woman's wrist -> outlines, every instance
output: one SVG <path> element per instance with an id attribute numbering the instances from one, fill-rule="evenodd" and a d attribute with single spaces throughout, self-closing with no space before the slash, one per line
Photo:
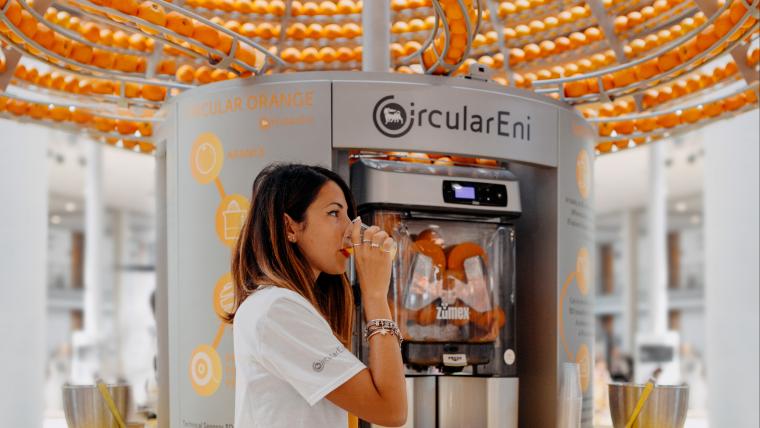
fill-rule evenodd
<path id="1" fill-rule="evenodd" d="M 363 294 L 362 299 L 362 303 L 364 315 L 366 320 L 379 319 L 391 319 L 391 314 L 386 295 L 368 296 Z"/>

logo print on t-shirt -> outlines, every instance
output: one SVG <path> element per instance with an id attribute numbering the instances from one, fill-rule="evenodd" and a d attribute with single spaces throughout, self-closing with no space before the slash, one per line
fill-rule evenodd
<path id="1" fill-rule="evenodd" d="M 326 356 L 318 360 L 313 363 L 312 367 L 315 372 L 321 372 L 324 368 L 327 362 L 328 362 L 336 357 L 340 354 L 345 351 L 345 348 L 341 346 L 337 346 L 335 350 Z"/>

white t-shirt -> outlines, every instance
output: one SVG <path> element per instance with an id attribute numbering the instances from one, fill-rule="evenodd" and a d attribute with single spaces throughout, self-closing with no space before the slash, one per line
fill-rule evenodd
<path id="1" fill-rule="evenodd" d="M 292 291 L 272 285 L 255 292 L 245 300 L 237 310 L 234 321 L 234 348 L 236 369 L 235 428 L 343 428 L 347 426 L 347 413 L 324 397 L 366 367 L 334 335 L 328 323 L 307 299 Z"/>

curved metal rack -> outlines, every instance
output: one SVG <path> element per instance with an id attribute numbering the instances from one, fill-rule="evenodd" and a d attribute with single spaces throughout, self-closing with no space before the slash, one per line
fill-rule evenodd
<path id="1" fill-rule="evenodd" d="M 145 137 L 127 136 L 113 132 L 104 132 L 88 127 L 83 127 L 64 121 L 58 122 L 58 121 L 43 119 L 35 119 L 26 115 L 18 116 L 11 113 L 4 112 L 0 112 L 0 118 L 8 119 L 23 123 L 32 123 L 54 128 L 77 134 L 83 133 L 99 139 L 121 141 L 126 140 L 138 142 L 150 145 L 151 150 L 146 152 L 140 147 L 140 151 L 144 153 L 152 153 L 156 148 L 155 143 L 150 139 Z M 135 150 L 122 147 L 128 150 L 136 151 Z"/>
<path id="2" fill-rule="evenodd" d="M 161 118 L 153 117 L 124 116 L 117 114 L 102 111 L 102 105 L 94 105 L 68 101 L 65 104 L 54 101 L 32 99 L 6 91 L 1 95 L 5 98 L 19 100 L 27 103 L 47 105 L 57 107 L 81 109 L 91 112 L 93 116 L 100 117 L 108 119 L 138 122 L 154 123 L 158 123 L 163 120 Z"/>
<path id="3" fill-rule="evenodd" d="M 505 14 L 498 0 L 431 0 L 428 6 L 400 9 L 397 3 L 390 20 L 397 22 L 423 19 L 424 27 L 417 20 L 409 26 L 398 25 L 390 40 L 395 43 L 391 64 L 402 72 L 457 75 L 466 73 L 470 64 L 478 62 L 494 69 L 493 81 L 529 89 L 584 109 L 622 97 L 640 105 L 642 91 L 657 89 L 706 70 L 714 81 L 702 79 L 703 86 L 671 86 L 677 97 L 660 97 L 661 102 L 647 103 L 647 112 L 591 119 L 607 135 L 613 128 L 634 133 L 599 137 L 603 153 L 691 130 L 757 107 L 756 103 L 731 112 L 747 99 L 733 99 L 721 113 L 714 109 L 703 115 L 692 124 L 681 118 L 680 125 L 643 132 L 637 129 L 652 129 L 652 119 L 728 98 L 748 89 L 737 85 L 738 79 L 754 80 L 736 47 L 757 41 L 756 27 L 748 28 L 747 20 L 758 16 L 759 0 L 729 0 L 721 6 L 706 6 L 699 0 L 674 0 L 654 16 L 645 11 L 650 19 L 622 27 L 612 35 L 612 18 L 649 7 L 652 0 L 605 1 L 561 0 L 517 4 L 519 12 Z M 60 107 L 87 109 L 99 118 L 147 123 L 161 122 L 161 116 L 139 117 L 161 108 L 163 102 L 125 96 L 141 93 L 132 84 L 165 87 L 167 98 L 207 81 L 205 73 L 214 68 L 244 76 L 261 73 L 324 70 L 351 70 L 361 68 L 362 32 L 348 27 L 319 33 L 316 25 L 307 30 L 308 37 L 290 38 L 291 25 L 361 24 L 362 16 L 353 6 L 350 13 L 304 14 L 289 0 L 275 13 L 248 13 L 246 8 L 202 8 L 168 0 L 152 0 L 167 12 L 174 11 L 219 33 L 225 43 L 209 46 L 199 39 L 179 34 L 134 15 L 85 0 L 54 0 L 58 9 L 108 29 L 142 35 L 154 43 L 151 51 L 135 44 L 115 44 L 82 32 L 43 10 L 49 0 L 34 5 L 28 0 L 16 0 L 37 22 L 70 41 L 117 55 L 131 55 L 140 59 L 140 72 L 125 72 L 77 62 L 58 48 L 45 49 L 11 23 L 5 13 L 10 1 L 0 8 L 0 22 L 12 32 L 0 33 L 0 39 L 11 49 L 35 61 L 37 69 L 50 69 L 81 80 L 107 80 L 113 88 L 93 86 L 100 92 L 82 91 L 69 78 L 66 86 L 42 72 L 12 77 L 16 59 L 9 61 L 10 74 L 0 72 L 3 86 L 11 81 L 6 97 L 34 104 L 33 117 L 49 117 L 40 106 L 53 105 L 56 119 L 67 116 Z M 618 72 L 633 73 L 639 66 L 695 38 L 730 8 L 732 22 L 735 18 L 737 1 L 746 8 L 744 15 L 715 43 L 667 71 L 658 67 L 656 75 L 618 88 L 606 81 Z M 542 49 L 537 58 L 510 65 L 510 48 L 562 37 L 594 26 L 610 39 L 589 41 L 564 51 Z M 626 58 L 623 43 L 673 26 L 700 10 L 710 16 L 696 25 L 687 24 L 689 31 L 634 58 Z M 122 139 L 127 149 L 139 142 L 154 148 L 149 138 L 99 131 L 70 123 L 5 114 L 0 116 L 86 133 L 111 143 Z M 712 75 L 710 68 L 731 52 L 739 71 Z M 527 24 L 534 32 L 521 38 L 504 39 L 505 28 Z M 581 97 L 565 97 L 566 84 L 582 80 L 581 89 L 596 83 Z M 241 46 L 261 52 L 254 67 L 238 58 Z M 464 16 L 463 28 L 451 29 L 451 8 L 457 9 L 456 20 Z M 336 55 L 311 55 L 325 47 L 334 48 Z M 190 65 L 194 74 L 173 72 L 181 65 Z M 580 67 L 584 74 L 547 79 L 576 72 L 569 63 Z M 587 4 L 592 16 L 570 9 Z M 214 80 L 233 77 L 224 72 L 215 71 Z M 663 117 L 665 126 L 677 123 L 673 117 Z M 289 47 L 299 50 L 286 54 L 287 62 L 281 56 Z M 535 19 L 544 23 L 546 27 L 528 24 Z M 605 61 L 591 57 L 604 52 Z M 613 123 L 634 121 L 619 128 Z M 170 67 L 158 64 L 168 59 Z M 550 15 L 563 22 L 547 20 Z M 331 37 L 348 34 L 355 37 Z M 96 121 L 103 130 L 103 120 Z M 265 22 L 268 27 L 255 28 Z"/>
<path id="4" fill-rule="evenodd" d="M 25 0 L 17 0 L 21 7 L 32 15 L 35 19 L 55 32 L 77 42 L 106 51 L 118 54 L 149 57 L 149 54 L 143 51 L 120 48 L 111 46 L 104 44 L 95 44 L 76 32 L 45 19 L 43 15 L 39 13 Z"/>
<path id="5" fill-rule="evenodd" d="M 76 103 L 86 104 L 88 102 L 102 103 L 100 105 L 106 105 L 123 106 L 130 110 L 132 107 L 153 110 L 161 109 L 162 103 L 138 98 L 133 98 L 121 97 L 113 95 L 97 94 L 78 94 L 46 87 L 40 86 L 24 80 L 14 78 L 10 81 L 13 85 L 26 90 L 31 90 L 56 97 L 68 99 L 72 100 Z"/>
<path id="6" fill-rule="evenodd" d="M 722 48 L 723 44 L 739 31 L 746 20 L 754 15 L 756 6 L 760 4 L 760 0 L 755 0 L 750 6 L 743 0 L 729 0 L 714 14 L 691 32 L 684 35 L 656 48 L 645 55 L 636 59 L 622 64 L 588 73 L 564 78 L 538 81 L 533 83 L 537 93 L 554 93 L 558 92 L 561 100 L 574 104 L 579 104 L 587 102 L 594 102 L 616 96 L 625 95 L 630 95 L 640 92 L 645 85 L 649 83 L 662 81 L 670 76 L 674 76 L 691 65 L 696 63 L 714 51 L 718 50 L 722 53 L 731 49 L 741 43 L 746 34 L 729 43 L 728 47 Z M 639 82 L 624 87 L 605 90 L 602 81 L 602 76 L 634 67 L 656 58 L 695 37 L 717 19 L 723 11 L 727 10 L 734 1 L 742 1 L 747 9 L 743 17 L 722 37 L 709 48 L 701 52 L 689 60 L 665 72 Z M 588 79 L 596 79 L 599 86 L 599 94 L 590 94 L 575 98 L 566 97 L 564 93 L 564 83 Z M 557 85 L 551 89 L 547 87 Z M 745 32 L 750 33 L 751 29 Z"/>
<path id="7" fill-rule="evenodd" d="M 609 117 L 588 118 L 587 121 L 593 124 L 604 123 L 611 123 L 653 118 L 659 117 L 665 115 L 674 113 L 678 114 L 683 111 L 699 107 L 739 95 L 749 90 L 757 90 L 760 84 L 756 82 L 748 86 L 738 89 L 727 94 L 688 105 L 672 107 L 654 112 L 642 113 Z M 604 137 L 603 140 L 604 142 L 615 137 Z M 624 134 L 620 136 L 626 137 L 633 134 Z"/>
<path id="8" fill-rule="evenodd" d="M 647 132 L 635 132 L 627 134 L 619 134 L 607 136 L 600 136 L 597 141 L 597 153 L 614 152 L 622 148 L 628 148 L 638 145 L 635 141 L 647 141 L 653 138 L 671 137 L 683 134 L 702 127 L 714 122 L 736 116 L 745 112 L 753 110 L 759 106 L 756 99 L 735 110 L 727 111 L 715 116 L 702 117 L 692 123 L 679 122 L 679 125 L 671 127 L 660 127 Z M 675 114 L 680 117 L 683 111 L 701 107 L 719 102 L 723 102 L 728 99 L 753 90 L 757 96 L 760 84 L 756 83 L 722 96 L 707 100 L 687 106 L 668 109 L 663 111 L 606 118 L 587 119 L 593 124 L 616 123 L 658 118 L 666 115 Z"/>
<path id="9" fill-rule="evenodd" d="M 673 25 L 677 21 L 693 15 L 699 11 L 698 7 L 688 1 L 683 1 L 676 6 L 665 13 L 643 22 L 638 27 L 627 29 L 617 34 L 624 39 L 629 39 L 645 36 L 667 26 Z"/>
<path id="10" fill-rule="evenodd" d="M 192 38 L 181 35 L 162 26 L 157 25 L 136 16 L 126 14 L 112 8 L 97 5 L 87 0 L 70 0 L 76 3 L 108 15 L 117 16 L 134 25 L 126 25 L 133 31 L 139 31 L 139 27 L 146 27 L 162 35 L 155 38 L 180 50 L 186 51 L 188 50 L 171 39 L 180 40 L 198 49 L 209 53 L 208 61 L 210 65 L 219 68 L 226 68 L 232 64 L 259 75 L 262 71 L 235 58 L 235 54 L 241 41 L 278 63 L 281 64 L 281 59 L 257 43 L 186 9 L 163 0 L 152 0 L 153 2 L 173 11 L 184 15 L 214 29 L 232 38 L 231 49 L 229 53 L 225 53 L 213 47 L 208 46 Z M 216 62 L 213 57 L 222 58 Z"/>
<path id="11" fill-rule="evenodd" d="M 443 70 L 443 74 L 449 74 L 457 70 L 464 62 L 468 53 L 472 47 L 473 41 L 480 28 L 483 11 L 479 0 L 473 0 L 476 12 L 476 22 L 474 28 L 470 21 L 469 16 L 469 9 L 463 0 L 457 0 L 457 4 L 463 16 L 466 29 L 466 45 L 463 51 L 462 58 L 455 64 L 449 64 L 444 61 L 449 51 L 449 44 L 445 42 L 442 52 L 438 52 L 433 45 L 432 48 L 437 58 L 431 66 L 424 66 L 423 56 L 424 52 L 432 45 L 439 35 L 440 28 L 443 28 L 443 40 L 450 40 L 451 36 L 447 19 L 443 8 L 438 0 L 433 0 L 433 5 L 435 12 L 435 23 L 429 37 L 418 51 L 408 56 L 401 59 L 401 63 L 411 60 L 412 58 L 419 57 L 419 64 L 421 64 L 425 74 L 432 74 L 439 70 Z"/>
<path id="12" fill-rule="evenodd" d="M 732 118 L 741 114 L 758 109 L 757 104 L 744 106 L 740 109 L 726 113 L 713 117 L 703 119 L 691 124 L 681 125 L 671 128 L 664 128 L 647 133 L 633 134 L 626 135 L 627 138 L 611 141 L 602 141 L 597 143 L 596 148 L 596 155 L 601 155 L 607 153 L 614 153 L 624 149 L 629 149 L 643 145 L 643 143 L 636 143 L 634 139 L 642 139 L 646 142 L 652 142 L 658 139 L 679 136 L 696 130 L 713 123 Z M 625 147 L 621 147 L 617 143 L 629 140 Z M 604 149 L 600 149 L 600 146 L 608 146 Z"/>
<path id="13" fill-rule="evenodd" d="M 56 68 L 61 68 L 61 65 L 51 61 L 45 57 L 50 57 L 75 70 L 82 70 L 89 73 L 83 73 L 90 77 L 101 78 L 117 78 L 125 82 L 137 83 L 139 84 L 161 86 L 168 88 L 187 89 L 189 86 L 175 82 L 160 80 L 155 80 L 142 77 L 137 73 L 125 73 L 113 70 L 102 69 L 88 64 L 83 64 L 65 57 L 46 48 L 25 34 L 18 28 L 12 24 L 5 14 L 5 7 L 0 14 L 0 19 L 11 31 L 25 43 L 40 52 L 39 54 L 30 51 L 23 46 L 19 46 L 4 34 L 0 34 L 0 39 L 4 42 L 11 48 L 18 51 L 24 55 L 30 56 L 44 63 Z M 97 46 L 88 41 L 89 46 Z M 6 8 L 11 3 L 6 2 Z"/>

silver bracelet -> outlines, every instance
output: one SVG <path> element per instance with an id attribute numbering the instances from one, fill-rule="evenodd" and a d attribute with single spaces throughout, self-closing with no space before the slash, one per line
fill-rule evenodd
<path id="1" fill-rule="evenodd" d="M 400 346 L 403 342 L 403 338 L 401 336 L 400 331 L 383 328 L 377 328 L 368 334 L 366 339 L 367 343 L 375 335 L 379 334 L 384 336 L 389 334 L 395 336 L 396 336 Z"/>
<path id="2" fill-rule="evenodd" d="M 375 319 L 367 322 L 367 326 L 364 332 L 364 336 L 368 342 L 369 338 L 379 333 L 385 335 L 389 333 L 395 335 L 401 344 L 403 340 L 400 330 L 397 325 L 393 320 L 385 319 Z"/>
<path id="3" fill-rule="evenodd" d="M 367 322 L 367 329 L 371 329 L 369 328 L 374 327 L 391 328 L 389 329 L 397 328 L 397 324 L 393 320 L 389 319 L 374 319 Z"/>

